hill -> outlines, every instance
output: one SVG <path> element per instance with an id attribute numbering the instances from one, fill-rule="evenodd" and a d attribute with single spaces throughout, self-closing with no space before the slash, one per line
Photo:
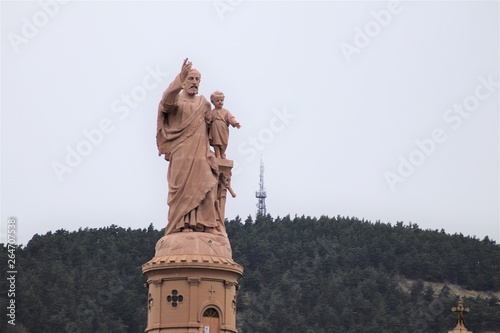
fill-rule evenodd
<path id="1" fill-rule="evenodd" d="M 249 217 L 244 222 L 239 218 L 227 222 L 227 229 L 232 245 L 234 259 L 246 268 L 238 297 L 238 324 L 240 333 L 257 332 L 287 332 L 314 333 L 329 332 L 358 333 L 445 332 L 454 326 L 455 316 L 450 310 L 457 302 L 456 288 L 469 292 L 463 301 L 472 311 L 465 317 L 467 327 L 476 333 L 500 332 L 500 303 L 497 298 L 500 287 L 500 246 L 487 238 L 482 240 L 457 234 L 449 235 L 443 231 L 422 230 L 416 225 L 374 223 L 349 217 L 278 217 L 274 219 L 269 215 L 259 217 L 254 221 Z M 155 243 L 164 233 L 151 225 L 146 229 L 132 230 L 113 226 L 97 229 L 83 229 L 73 232 L 62 230 L 34 236 L 25 248 L 17 247 L 16 327 L 8 327 L 13 332 L 44 333 L 63 332 L 96 333 L 125 332 L 130 333 L 143 332 L 146 321 L 146 300 L 145 279 L 141 273 L 141 265 L 153 257 Z M 7 248 L 2 243 L 0 254 L 1 261 L 7 263 Z M 8 290 L 8 280 L 1 279 L 0 290 Z M 0 308 L 5 309 L 7 300 L 3 294 L 0 299 Z M 8 318 L 1 316 L 0 328 L 5 327 Z"/>

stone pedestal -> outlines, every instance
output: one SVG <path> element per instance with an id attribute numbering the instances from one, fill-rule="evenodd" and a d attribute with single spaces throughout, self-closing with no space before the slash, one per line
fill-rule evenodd
<path id="1" fill-rule="evenodd" d="M 472 331 L 468 331 L 465 327 L 466 326 L 461 325 L 457 325 L 452 331 L 448 331 L 448 333 L 472 333 Z"/>
<path id="2" fill-rule="evenodd" d="M 232 189 L 230 184 L 232 175 L 231 171 L 233 166 L 233 160 L 221 159 L 216 158 L 216 162 L 219 168 L 219 178 L 217 198 L 217 208 L 219 213 L 219 217 L 221 221 L 225 221 L 225 211 L 227 192 L 229 191 L 232 197 L 236 197 L 236 195 Z"/>
<path id="3" fill-rule="evenodd" d="M 238 288 L 238 279 L 242 276 L 243 267 L 233 261 L 230 244 L 227 237 L 200 232 L 180 232 L 164 236 L 157 243 L 155 257 L 143 265 L 142 269 L 147 278 L 148 298 L 148 316 L 146 333 L 210 333 L 229 332 L 236 333 L 236 296 Z"/>

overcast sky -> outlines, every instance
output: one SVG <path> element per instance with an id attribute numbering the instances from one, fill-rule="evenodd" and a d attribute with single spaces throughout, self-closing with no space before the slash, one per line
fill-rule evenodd
<path id="1" fill-rule="evenodd" d="M 200 93 L 207 97 L 217 89 L 226 94 L 225 105 L 242 125 L 241 129 L 231 128 L 227 157 L 235 161 L 232 184 L 238 198 L 228 198 L 226 213 L 227 218 L 255 216 L 260 158 L 264 160 L 267 211 L 273 216 L 353 216 L 371 221 L 415 223 L 424 228 L 499 240 L 499 2 L 486 2 L 285 2 L 221 1 L 187 2 L 118 2 L 104 1 L 82 2 L 1 2 L 1 241 L 5 243 L 8 217 L 17 218 L 18 242 L 26 245 L 33 235 L 61 229 L 95 228 L 112 225 L 146 229 L 151 222 L 158 230 L 167 224 L 167 162 L 157 155 L 155 138 L 157 105 L 164 90 L 178 73 L 186 56 L 202 74 Z"/>

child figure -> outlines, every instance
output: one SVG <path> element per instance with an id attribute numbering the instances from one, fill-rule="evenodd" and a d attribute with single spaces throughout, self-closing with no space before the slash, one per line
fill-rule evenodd
<path id="1" fill-rule="evenodd" d="M 222 108 L 224 101 L 224 94 L 219 91 L 215 91 L 211 96 L 211 102 L 216 108 L 208 112 L 211 123 L 209 134 L 210 145 L 214 147 L 216 157 L 225 159 L 226 157 L 225 152 L 228 144 L 229 132 L 229 124 L 239 129 L 241 127 L 239 122 L 235 118 L 227 109 Z"/>

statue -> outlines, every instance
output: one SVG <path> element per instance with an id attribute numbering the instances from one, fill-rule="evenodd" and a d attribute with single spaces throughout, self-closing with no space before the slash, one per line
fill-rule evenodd
<path id="1" fill-rule="evenodd" d="M 211 96 L 211 101 L 215 108 L 208 113 L 208 120 L 211 124 L 209 134 L 210 145 L 214 147 L 215 154 L 217 158 L 226 158 L 225 152 L 227 148 L 229 135 L 229 124 L 239 129 L 241 125 L 229 111 L 223 107 L 225 95 L 219 91 L 215 91 Z"/>
<path id="2" fill-rule="evenodd" d="M 157 144 L 159 151 L 159 155 L 164 155 L 169 162 L 167 176 L 169 190 L 167 201 L 169 208 L 166 235 L 178 232 L 205 232 L 220 235 L 227 236 L 222 218 L 218 208 L 217 195 L 218 197 L 219 168 L 214 153 L 210 149 L 208 131 L 207 115 L 211 108 L 209 102 L 202 96 L 198 96 L 198 89 L 201 79 L 201 74 L 192 67 L 192 63 L 186 58 L 182 64 L 181 71 L 165 91 L 159 104 L 157 126 Z"/>
<path id="3" fill-rule="evenodd" d="M 167 178 L 168 184 L 168 221 L 165 233 L 156 243 L 154 257 L 142 266 L 142 273 L 147 276 L 148 299 L 147 332 L 191 332 L 212 331 L 237 332 L 236 321 L 236 311 L 235 302 L 239 286 L 238 282 L 244 268 L 232 259 L 232 250 L 224 224 L 225 205 L 228 191 L 232 197 L 236 196 L 230 184 L 233 161 L 225 158 L 217 158 L 209 143 L 209 130 L 213 120 L 210 103 L 198 93 L 201 75 L 186 57 L 179 73 L 163 94 L 158 107 L 157 130 L 156 137 L 159 155 L 163 155 L 168 162 Z"/>

